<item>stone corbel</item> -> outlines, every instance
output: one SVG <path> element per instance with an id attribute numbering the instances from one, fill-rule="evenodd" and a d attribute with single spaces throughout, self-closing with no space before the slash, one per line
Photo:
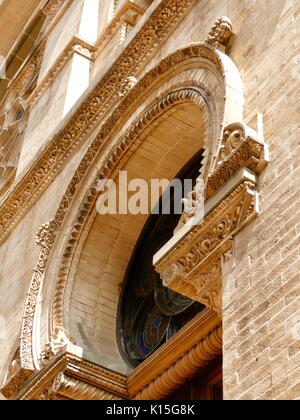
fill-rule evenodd
<path id="1" fill-rule="evenodd" d="M 214 310 L 221 316 L 222 262 L 232 250 L 234 237 L 245 226 L 253 220 L 258 213 L 258 193 L 256 189 L 259 174 L 268 163 L 268 147 L 263 141 L 259 140 L 254 132 L 242 124 L 234 123 L 225 128 L 222 141 L 216 157 L 215 168 L 207 178 L 203 193 L 205 202 L 203 214 L 187 214 L 184 219 L 186 223 L 176 230 L 173 237 L 154 257 L 154 264 L 157 271 L 160 275 L 165 286 L 183 295 L 201 303 Z"/>
<path id="2" fill-rule="evenodd" d="M 233 34 L 233 28 L 231 20 L 228 17 L 224 16 L 218 19 L 212 27 L 207 38 L 205 42 L 215 48 L 216 48 L 225 53 L 229 46 L 230 40 Z"/>
<path id="3" fill-rule="evenodd" d="M 127 0 L 122 2 L 121 3 L 121 9 L 120 7 L 121 15 L 121 19 L 125 22 L 132 26 L 134 26 L 139 16 L 143 15 L 147 7 L 147 1 Z"/>

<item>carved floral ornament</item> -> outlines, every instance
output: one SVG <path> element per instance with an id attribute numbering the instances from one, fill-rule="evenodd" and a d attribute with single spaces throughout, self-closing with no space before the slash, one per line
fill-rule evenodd
<path id="1" fill-rule="evenodd" d="M 156 262 L 156 267 L 168 287 L 202 302 L 220 313 L 221 261 L 231 249 L 233 236 L 257 214 L 256 176 L 263 168 L 266 163 L 266 145 L 242 124 L 236 123 L 225 128 L 220 142 L 216 141 L 217 149 L 214 155 L 212 169 L 206 179 L 206 200 L 209 208 L 203 223 L 187 231 L 173 247 Z M 74 376 L 69 372 L 70 358 L 69 352 L 72 347 L 74 340 L 64 328 L 61 310 L 63 303 L 65 286 L 64 279 L 58 278 L 52 317 L 58 316 L 52 328 L 49 342 L 38 356 L 39 366 L 33 359 L 33 353 L 37 352 L 33 342 L 34 321 L 39 293 L 42 289 L 47 266 L 51 260 L 51 253 L 68 211 L 78 189 L 99 153 L 101 146 L 115 125 L 140 96 L 144 94 L 147 88 L 171 68 L 184 62 L 198 57 L 210 62 L 224 79 L 225 103 L 224 116 L 227 121 L 233 120 L 227 109 L 231 109 L 231 99 L 226 89 L 226 63 L 215 49 L 208 45 L 198 44 L 179 51 L 166 58 L 139 82 L 134 81 L 117 107 L 102 127 L 98 135 L 93 141 L 75 173 L 53 220 L 41 228 L 37 236 L 37 241 L 42 249 L 31 282 L 27 297 L 24 314 L 20 350 L 20 368 L 2 390 L 7 399 L 13 397 L 26 383 L 31 376 L 37 372 L 44 378 L 42 382 L 45 386 L 45 390 L 29 390 L 27 394 L 22 391 L 22 399 L 31 398 L 38 395 L 44 398 L 53 397 L 58 390 L 75 388 L 67 397 L 82 398 L 89 382 L 86 373 L 87 367 L 81 367 Z M 122 141 L 113 151 L 90 188 L 81 204 L 64 251 L 61 265 L 62 271 L 68 272 L 74 251 L 97 198 L 96 184 L 100 176 L 110 176 L 117 170 L 120 159 L 130 150 L 130 146 L 138 137 L 140 124 L 132 128 L 131 134 Z M 101 398 L 97 391 L 113 389 L 113 383 L 106 384 L 111 374 L 99 367 L 89 365 L 89 369 L 98 375 L 102 375 L 106 378 L 94 384 L 88 394 L 91 398 Z M 202 350 L 190 349 L 198 361 L 208 354 L 205 340 L 199 344 Z M 209 339 L 208 346 L 214 356 L 221 349 L 220 330 L 217 331 L 214 349 Z M 90 120 L 81 118 L 80 130 L 73 133 L 71 140 L 77 138 Z M 92 91 L 90 100 L 93 107 L 93 112 L 99 111 L 102 102 L 96 100 Z M 190 220 L 197 214 L 188 214 L 182 228 L 186 229 Z M 145 122 L 149 123 L 157 115 L 150 113 L 145 116 Z M 172 377 L 175 371 L 172 366 L 166 375 Z M 68 142 L 64 142 L 64 153 L 68 148 Z M 236 138 L 235 130 L 241 134 Z M 117 391 L 111 394 L 121 396 Z M 182 372 L 181 363 L 177 368 Z M 153 390 L 152 382 L 148 388 Z M 67 368 L 65 375 L 60 374 Z M 119 377 L 112 380 L 119 382 Z M 177 238 L 182 234 L 180 229 Z"/>
<path id="2" fill-rule="evenodd" d="M 185 53 L 181 53 L 169 58 L 157 68 L 148 73 L 144 79 L 128 92 L 132 83 L 133 78 L 137 74 L 144 64 L 150 60 L 151 54 L 158 50 L 159 46 L 171 34 L 174 27 L 192 7 L 196 0 L 167 0 L 160 3 L 132 41 L 104 76 L 98 82 L 96 86 L 88 95 L 79 108 L 70 118 L 63 129 L 53 138 L 49 142 L 29 171 L 18 183 L 7 198 L 1 203 L 0 214 L 0 242 L 4 240 L 21 219 L 45 190 L 71 155 L 88 137 L 96 127 L 106 116 L 108 109 L 116 109 L 106 121 L 106 129 L 110 130 L 124 114 L 128 108 L 140 93 L 141 89 L 145 89 L 158 75 L 158 71 L 166 71 L 178 62 L 186 60 L 190 53 L 196 57 L 199 53 L 196 47 Z M 34 69 L 38 69 L 44 52 L 39 50 L 32 58 L 31 69 L 23 68 L 24 74 L 16 80 L 17 90 L 22 89 L 32 80 Z M 219 59 L 212 49 L 207 48 L 208 57 L 218 65 Z M 128 91 L 125 99 L 121 94 Z M 120 97 L 113 92 L 121 92 Z M 106 135 L 97 143 L 102 143 Z M 127 81 L 129 87 L 123 88 Z M 53 69 L 55 77 L 57 69 Z M 34 91 L 32 97 L 36 96 Z"/>

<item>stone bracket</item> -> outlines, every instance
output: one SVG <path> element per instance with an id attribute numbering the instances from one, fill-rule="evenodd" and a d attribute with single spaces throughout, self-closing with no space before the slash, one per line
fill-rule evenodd
<path id="1" fill-rule="evenodd" d="M 191 231 L 160 260 L 154 259 L 155 268 L 161 276 L 164 285 L 169 288 L 183 295 L 201 303 L 221 314 L 221 264 L 223 256 L 231 250 L 233 237 L 257 215 L 257 195 L 254 190 L 255 184 L 245 180 L 226 198 L 200 224 L 193 227 Z"/>
<path id="2" fill-rule="evenodd" d="M 266 144 L 258 139 L 254 132 L 240 123 L 234 123 L 225 128 L 219 151 L 217 155 L 215 168 L 209 176 L 203 193 L 205 198 L 204 215 L 195 213 L 180 229 L 175 231 L 173 238 L 155 255 L 153 260 L 156 271 L 160 274 L 164 285 L 174 291 L 201 303 L 214 310 L 221 316 L 222 260 L 231 252 L 234 236 L 258 214 L 258 195 L 256 188 L 258 175 L 268 163 L 268 149 Z"/>

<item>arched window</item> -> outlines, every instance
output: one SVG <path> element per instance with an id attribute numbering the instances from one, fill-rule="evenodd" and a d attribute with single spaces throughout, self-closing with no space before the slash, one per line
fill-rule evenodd
<path id="1" fill-rule="evenodd" d="M 170 338 L 199 312 L 204 309 L 202 305 L 180 295 L 164 287 L 159 276 L 155 271 L 152 260 L 154 255 L 173 235 L 174 230 L 179 222 L 180 215 L 172 213 L 168 215 L 164 214 L 150 216 L 137 243 L 126 274 L 119 309 L 118 319 L 119 327 L 119 345 L 122 356 L 128 365 L 133 368 L 137 366 Z M 180 179 L 192 179 L 194 185 L 201 166 L 202 153 L 196 155 L 176 177 Z M 173 207 L 174 195 L 171 191 L 171 210 Z"/>

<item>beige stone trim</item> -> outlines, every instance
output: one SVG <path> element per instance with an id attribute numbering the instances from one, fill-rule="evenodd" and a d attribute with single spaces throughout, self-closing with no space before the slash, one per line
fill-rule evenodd
<path id="1" fill-rule="evenodd" d="M 221 304 L 222 280 L 222 259 L 231 251 L 233 237 L 258 214 L 258 196 L 256 190 L 257 181 L 256 177 L 266 166 L 269 158 L 267 145 L 263 141 L 259 141 L 253 131 L 239 123 L 233 123 L 224 128 L 222 139 L 217 156 L 217 163 L 214 170 L 207 179 L 204 194 L 206 198 L 204 220 L 197 220 L 197 214 L 186 217 L 185 224 L 176 232 L 174 236 L 154 257 L 154 264 L 157 271 L 160 275 L 165 286 L 183 295 L 201 303 L 213 309 L 221 316 L 222 310 Z M 247 172 L 242 168 L 248 168 Z"/>
<path id="2" fill-rule="evenodd" d="M 58 231 L 78 186 L 89 169 L 103 142 L 117 122 L 136 100 L 144 94 L 146 89 L 157 79 L 177 66 L 179 67 L 192 61 L 203 60 L 211 65 L 219 75 L 221 81 L 225 73 L 222 60 L 217 52 L 208 46 L 200 44 L 183 49 L 171 55 L 165 59 L 145 76 L 141 81 L 128 92 L 120 105 L 109 118 L 103 126 L 99 134 L 93 142 L 75 174 L 54 219 L 48 224 L 42 227 L 36 241 L 43 247 L 40 256 L 27 297 L 24 314 L 21 342 L 21 372 L 35 371 L 32 355 L 32 337 L 35 309 L 38 295 L 42 284 L 46 266 Z M 73 235 L 80 236 L 81 224 L 85 222 L 92 208 L 97 192 L 93 186 L 86 196 L 86 200 L 74 225 Z M 123 155 L 126 148 L 138 134 L 138 126 L 125 139 L 124 146 L 118 145 L 115 150 L 115 157 L 113 154 L 109 156 L 104 174 L 106 176 L 110 174 L 113 167 Z M 95 98 L 90 98 L 95 113 L 99 103 Z M 73 249 L 67 246 L 65 252 L 65 256 L 72 255 Z M 155 114 L 150 112 L 146 117 L 145 121 L 155 118 Z M 189 98 L 183 100 L 192 100 L 195 93 L 192 88 Z M 59 298 L 54 304 L 60 306 Z M 226 78 L 223 85 L 226 93 Z M 164 105 L 163 110 L 168 102 L 171 96 Z M 226 98 L 230 104 L 230 97 Z M 225 103 L 225 116 L 227 111 Z M 81 118 L 81 130 L 83 122 Z M 183 99 L 178 95 L 179 100 Z"/>
<path id="3" fill-rule="evenodd" d="M 18 96 L 22 96 L 31 83 L 38 74 L 41 68 L 42 60 L 44 55 L 47 39 L 49 35 L 52 31 L 71 4 L 73 0 L 50 0 L 42 11 L 51 19 L 51 23 L 43 37 L 32 56 L 26 61 L 16 75 L 10 82 L 8 86 L 8 89 L 15 93 Z"/>
<path id="4" fill-rule="evenodd" d="M 40 371 L 30 378 L 22 370 L 18 371 L 19 382 L 12 381 L 1 391 L 8 399 L 31 400 L 55 400 L 59 399 L 84 400 L 160 399 L 166 397 L 180 385 L 191 378 L 196 372 L 204 368 L 222 353 L 222 329 L 220 325 L 220 320 L 214 312 L 206 308 L 177 334 L 127 377 L 116 373 L 92 363 L 86 361 L 67 352 L 61 353 Z"/>
<path id="5" fill-rule="evenodd" d="M 15 399 L 24 400 L 50 400 L 63 399 L 86 400 L 119 400 L 127 398 L 127 381 L 126 377 L 83 360 L 66 352 L 60 355 L 41 371 L 36 373 L 32 380 L 27 382 L 17 395 L 14 396 Z"/>
<path id="6" fill-rule="evenodd" d="M 175 90 L 164 97 L 144 113 L 144 115 L 136 121 L 134 125 L 124 137 L 121 142 L 112 152 L 106 160 L 98 175 L 98 179 L 105 178 L 114 178 L 121 163 L 131 155 L 133 151 L 143 140 L 148 132 L 147 128 L 161 115 L 177 104 L 189 101 L 197 104 L 201 109 L 204 105 L 203 98 L 201 90 L 195 86 Z M 88 219 L 89 212 L 93 207 L 98 196 L 96 192 L 96 183 L 95 187 L 91 190 L 86 203 L 83 204 L 82 212 L 78 218 L 76 224 L 73 228 L 66 245 L 66 251 L 62 259 L 53 300 L 53 324 L 63 326 L 64 294 L 71 264 L 73 260 L 73 256 L 83 229 Z M 203 146 L 209 148 L 208 143 Z"/>
<path id="7" fill-rule="evenodd" d="M 115 33 L 122 23 L 130 13 L 140 15 L 144 13 L 145 9 L 133 3 L 132 1 L 126 0 L 118 12 L 98 39 L 94 46 L 78 36 L 74 36 L 66 46 L 37 87 L 28 100 L 30 108 L 32 108 L 42 96 L 70 59 L 74 53 L 77 53 L 92 61 L 98 56 L 107 43 Z"/>
<path id="8" fill-rule="evenodd" d="M 200 44 L 181 50 L 165 59 L 154 69 L 147 74 L 132 90 L 125 98 L 119 109 L 114 112 L 93 142 L 75 174 L 67 190 L 54 219 L 47 225 L 43 227 L 38 237 L 38 242 L 42 247 L 38 263 L 35 269 L 25 306 L 21 342 L 21 359 L 23 368 L 34 370 L 32 355 L 32 336 L 35 308 L 39 291 L 42 284 L 48 259 L 57 234 L 63 221 L 68 208 L 78 187 L 100 149 L 101 145 L 125 110 L 141 96 L 145 94 L 145 90 L 158 78 L 162 77 L 163 73 L 175 68 L 175 63 L 179 65 L 196 59 L 203 60 L 211 60 L 211 65 L 220 72 L 220 78 L 223 78 L 222 63 L 216 52 L 209 47 Z M 69 237 L 69 241 L 64 252 L 64 259 L 68 266 L 73 254 L 77 240 L 80 236 L 82 227 L 87 220 L 97 196 L 97 192 L 95 185 L 90 189 L 74 223 L 72 232 Z M 123 145 L 118 145 L 115 150 L 108 158 L 103 170 L 103 176 L 110 176 L 112 169 L 117 168 L 118 161 L 123 157 L 126 150 L 139 133 L 139 127 L 137 123 L 136 128 L 131 129 Z M 61 322 L 61 308 L 63 304 L 64 286 L 59 277 L 55 301 L 53 305 L 53 313 L 57 322 Z M 148 113 L 145 117 L 145 123 L 150 124 L 156 114 Z M 62 262 L 62 266 L 67 273 L 68 269 Z M 165 101 L 163 109 L 169 102 Z M 189 100 L 193 100 L 192 95 Z"/>
<path id="9" fill-rule="evenodd" d="M 3 241 L 41 194 L 70 155 L 87 136 L 101 119 L 107 110 L 116 100 L 115 92 L 124 91 L 124 82 L 137 71 L 158 47 L 159 43 L 166 39 L 179 21 L 194 3 L 195 0 L 169 0 L 159 4 L 143 27 L 105 76 L 83 102 L 81 106 L 53 139 L 48 144 L 41 153 L 36 162 L 27 172 L 1 204 L 0 215 L 0 241 Z M 128 94 L 122 103 L 123 107 L 119 107 L 119 112 L 114 112 L 114 118 L 109 117 L 110 125 L 114 125 L 115 119 L 119 119 L 125 103 L 128 107 Z M 217 67 L 221 66 L 216 54 L 207 47 L 207 58 L 215 62 Z M 154 75 L 149 74 L 143 81 L 144 86 L 150 83 Z M 132 90 L 136 96 L 141 88 L 141 83 Z M 183 61 L 187 58 L 179 54 L 177 58 L 178 62 Z M 191 48 L 189 52 L 196 56 L 199 47 L 195 47 L 195 52 Z M 135 97 L 131 95 L 129 102 L 133 102 Z M 155 32 L 152 27 L 158 28 Z"/>
<path id="10" fill-rule="evenodd" d="M 217 357 L 221 355 L 222 351 L 222 328 L 218 327 L 209 334 L 173 365 L 162 374 L 155 379 L 138 393 L 133 399 L 138 400 L 159 400 L 167 397 L 181 385 L 193 377 L 197 371 L 207 366 Z"/>
<path id="11" fill-rule="evenodd" d="M 45 92 L 54 80 L 62 70 L 75 53 L 79 54 L 90 60 L 94 59 L 93 58 L 93 52 L 96 48 L 91 44 L 77 36 L 74 36 L 67 45 L 55 61 L 47 73 L 28 99 L 29 108 L 33 108 L 36 103 Z"/>
<path id="12" fill-rule="evenodd" d="M 231 250 L 231 239 L 247 224 L 257 215 L 256 195 L 253 189 L 255 185 L 245 181 L 211 213 L 200 225 L 194 227 L 188 235 L 177 243 L 166 255 L 163 259 L 156 264 L 156 269 L 160 274 L 165 286 L 183 295 L 200 302 L 221 314 L 221 257 Z"/>

